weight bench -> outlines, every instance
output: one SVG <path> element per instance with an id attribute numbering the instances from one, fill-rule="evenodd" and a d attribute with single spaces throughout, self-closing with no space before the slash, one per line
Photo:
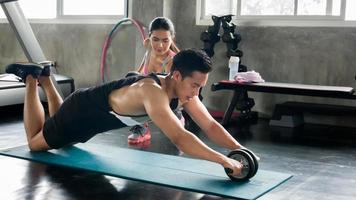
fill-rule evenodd
<path id="1" fill-rule="evenodd" d="M 356 107 L 339 105 L 322 104 L 314 103 L 298 102 L 288 101 L 280 104 L 276 104 L 272 117 L 269 124 L 273 126 L 290 127 L 296 127 L 304 124 L 304 113 L 306 113 L 336 116 L 356 116 Z"/>
<path id="2" fill-rule="evenodd" d="M 238 101 L 248 101 L 248 91 L 254 92 L 273 93 L 295 95 L 309 96 L 320 97 L 339 98 L 348 99 L 356 99 L 356 95 L 354 95 L 354 88 L 350 87 L 327 86 L 317 85 L 296 84 L 288 83 L 267 82 L 261 83 L 240 83 L 233 81 L 223 80 L 212 84 L 211 91 L 226 90 L 233 90 L 234 92 L 231 102 L 226 110 L 222 121 L 222 125 L 226 125 L 231 118 L 232 113 L 235 107 L 238 103 Z M 251 107 L 254 105 L 250 103 Z"/>

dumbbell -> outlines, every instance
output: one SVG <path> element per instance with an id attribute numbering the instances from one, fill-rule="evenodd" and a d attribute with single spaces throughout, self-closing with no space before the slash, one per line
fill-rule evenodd
<path id="1" fill-rule="evenodd" d="M 241 182 L 246 181 L 253 177 L 257 172 L 259 166 L 258 161 L 256 156 L 251 150 L 245 149 L 239 149 L 231 151 L 228 155 L 228 157 L 236 160 L 240 162 L 243 166 L 243 167 L 240 174 L 233 176 L 229 174 L 232 173 L 232 169 L 226 168 L 225 169 L 226 174 L 228 175 L 231 180 Z"/>

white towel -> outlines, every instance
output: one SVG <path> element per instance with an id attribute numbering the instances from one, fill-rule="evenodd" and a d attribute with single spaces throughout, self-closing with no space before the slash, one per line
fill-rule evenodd
<path id="1" fill-rule="evenodd" d="M 251 82 L 255 83 L 266 82 L 262 78 L 259 73 L 252 70 L 252 71 L 243 72 L 239 72 L 235 75 L 234 79 L 238 82 Z"/>

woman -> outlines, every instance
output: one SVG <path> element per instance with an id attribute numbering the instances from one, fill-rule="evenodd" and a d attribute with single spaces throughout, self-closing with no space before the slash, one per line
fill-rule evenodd
<path id="1" fill-rule="evenodd" d="M 149 28 L 149 37 L 144 41 L 144 45 L 147 49 L 144 57 L 138 72 L 142 74 L 155 73 L 168 73 L 172 64 L 172 59 L 179 51 L 175 43 L 175 29 L 173 24 L 170 19 L 163 17 L 157 17 L 150 23 Z"/>
<path id="2" fill-rule="evenodd" d="M 171 20 L 167 18 L 163 17 L 157 17 L 150 22 L 149 29 L 149 37 L 144 41 L 144 45 L 146 49 L 146 52 L 139 68 L 138 73 L 146 75 L 150 73 L 156 73 L 165 74 L 169 73 L 172 63 L 173 58 L 179 51 L 175 43 L 175 29 L 173 24 Z M 129 135 L 128 140 L 129 144 L 136 144 L 144 142 L 150 140 L 151 136 L 150 131 L 148 125 L 148 121 L 142 126 L 138 125 L 134 126 L 130 129 L 131 134 Z M 184 119 L 182 116 L 181 112 L 177 113 L 177 115 L 181 120 L 184 125 Z"/>

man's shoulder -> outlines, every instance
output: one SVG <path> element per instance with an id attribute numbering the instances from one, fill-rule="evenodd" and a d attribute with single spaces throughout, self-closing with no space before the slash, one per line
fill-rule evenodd
<path id="1" fill-rule="evenodd" d="M 169 98 L 167 92 L 161 86 L 161 85 L 153 81 L 149 81 L 145 82 L 141 85 L 140 90 L 141 97 L 144 99 L 149 100 L 153 103 L 155 103 L 162 104 L 163 102 L 167 102 L 169 105 Z M 160 103 L 158 103 L 159 101 Z"/>
<path id="2" fill-rule="evenodd" d="M 152 78 L 147 78 L 149 77 L 145 78 L 144 78 L 139 81 L 138 81 L 142 87 L 149 87 L 147 88 L 151 87 L 155 88 L 158 87 L 160 88 L 161 86 L 157 81 Z"/>
<path id="3" fill-rule="evenodd" d="M 140 81 L 139 85 L 141 90 L 146 94 L 148 94 L 155 93 L 153 94 L 157 95 L 162 92 L 163 92 L 163 90 L 160 84 L 155 81 L 154 79 L 146 78 L 141 80 Z"/>

